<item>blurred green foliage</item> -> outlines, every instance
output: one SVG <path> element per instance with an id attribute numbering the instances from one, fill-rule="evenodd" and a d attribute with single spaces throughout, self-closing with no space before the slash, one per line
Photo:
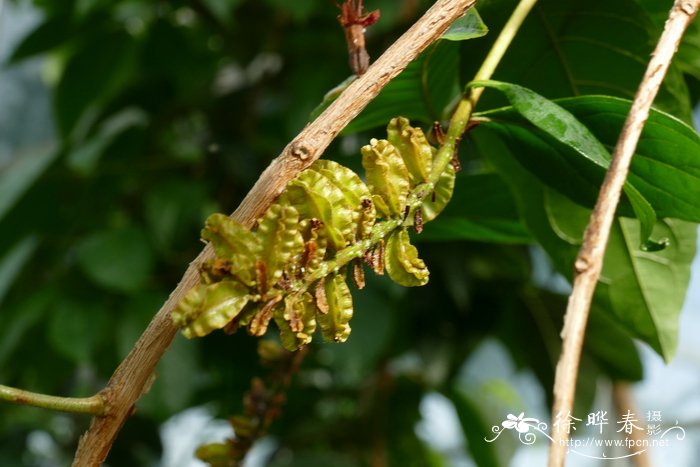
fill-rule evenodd
<path id="1" fill-rule="evenodd" d="M 333 1 L 229 0 L 150 1 L 140 0 L 33 0 L 43 19 L 16 47 L 6 68 L 37 56 L 43 57 L 44 77 L 52 91 L 56 142 L 24 152 L 0 173 L 0 383 L 53 394 L 81 396 L 99 392 L 201 248 L 198 234 L 207 214 L 232 211 L 268 163 L 303 126 L 326 92 L 349 76 L 344 38 Z M 533 280 L 531 233 L 520 220 L 515 197 L 508 195 L 505 181 L 477 156 L 479 140 L 466 138 L 460 151 L 465 169 L 458 177 L 454 203 L 444 212 L 447 220 L 427 225 L 420 251 L 432 273 L 428 286 L 408 290 L 369 275 L 367 289 L 354 295 L 353 335 L 345 345 L 315 343 L 287 395 L 289 402 L 271 429 L 278 444 L 268 465 L 371 465 L 438 466 L 450 463 L 416 434 L 420 402 L 427 393 L 440 392 L 454 401 L 472 457 L 481 465 L 504 465 L 513 448 L 483 443 L 484 431 L 507 415 L 530 409 L 504 389 L 505 381 L 488 380 L 479 387 L 464 380 L 463 371 L 482 342 L 495 337 L 508 350 L 517 369 L 533 373 L 549 397 L 565 298 Z M 550 98 L 600 93 L 629 98 L 638 84 L 647 57 L 660 31 L 657 1 L 586 2 L 542 0 L 522 30 L 494 78 L 522 84 Z M 241 399 L 253 376 L 262 374 L 252 337 L 216 334 L 191 342 L 179 337 L 158 368 L 159 377 L 124 428 L 110 455 L 109 465 L 147 465 L 160 457 L 159 424 L 182 409 L 214 401 L 216 414 L 222 418 L 241 411 Z M 444 116 L 444 109 L 474 73 L 515 2 L 508 0 L 483 0 L 478 9 L 492 34 L 462 43 L 445 41 L 427 52 L 393 89 L 408 90 L 408 98 L 390 90 L 378 114 L 376 104 L 354 122 L 355 128 L 332 145 L 326 156 L 357 170 L 360 147 L 392 117 L 402 113 L 425 123 Z M 0 410 L 0 465 L 62 465 L 67 463 L 88 420 L 84 416 L 58 415 L 32 408 L 1 405 Z M 592 401 L 596 378 L 641 379 L 642 366 L 628 333 L 601 310 L 593 310 L 577 402 L 584 407 Z M 367 0 L 367 9 L 381 8 L 382 19 L 367 32 L 370 56 L 377 57 L 431 2 L 420 0 Z M 698 90 L 697 57 L 686 52 L 672 70 L 657 104 L 686 121 Z M 58 447 L 50 463 L 42 463 L 27 452 L 27 435 L 45 429 Z M 485 110 L 505 103 L 496 93 L 487 93 L 481 105 Z M 687 42 L 697 44 L 700 28 L 693 28 Z"/>

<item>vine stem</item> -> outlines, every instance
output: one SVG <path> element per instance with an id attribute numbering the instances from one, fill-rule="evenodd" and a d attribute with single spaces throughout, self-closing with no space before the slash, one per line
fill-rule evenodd
<path id="1" fill-rule="evenodd" d="M 52 396 L 28 391 L 2 385 L 0 385 L 0 399 L 17 404 L 26 405 L 65 412 L 101 415 L 105 409 L 105 402 L 100 394 L 85 398 L 76 398 Z"/>
<path id="2" fill-rule="evenodd" d="M 471 118 L 474 109 L 484 90 L 483 86 L 470 89 L 459 102 L 451 119 L 445 141 L 437 154 L 431 174 L 430 182 L 435 184 L 452 158 Z M 504 56 L 515 36 L 530 12 L 538 0 L 521 0 L 518 4 L 495 41 L 481 66 L 474 77 L 474 81 L 487 80 L 491 79 L 498 65 Z"/>
<path id="3" fill-rule="evenodd" d="M 231 217 L 250 228 L 282 191 L 288 182 L 317 159 L 338 134 L 380 91 L 392 79 L 397 75 L 430 44 L 442 35 L 448 26 L 475 4 L 477 0 L 437 0 L 430 9 L 373 64 L 368 69 L 366 73 L 350 84 L 347 88 L 318 118 L 303 129 L 285 148 L 263 173 Z M 170 345 L 177 331 L 171 320 L 171 312 L 188 291 L 199 283 L 199 264 L 212 256 L 212 249 L 208 245 L 188 267 L 182 279 L 124 360 L 115 371 L 105 389 L 99 393 L 107 403 L 104 415 L 94 417 L 89 428 L 80 440 L 73 463 L 73 467 L 87 467 L 98 466 L 105 460 L 120 429 L 134 409 L 134 405 L 153 380 L 153 372 L 157 363 Z"/>
<path id="4" fill-rule="evenodd" d="M 552 433 L 553 441 L 549 452 L 548 467 L 563 467 L 565 463 L 569 433 L 564 429 L 554 429 L 559 419 L 572 415 L 578 369 L 592 297 L 602 268 L 603 258 L 615 212 L 631 161 L 651 106 L 680 42 L 685 30 L 695 16 L 700 5 L 700 0 L 676 0 L 671 10 L 663 31 L 639 87 L 615 148 L 611 164 L 603 182 L 598 198 L 585 232 L 583 243 L 576 260 L 573 289 L 569 298 L 562 331 L 562 351 L 556 369 L 554 388 L 554 402 L 552 412 Z"/>

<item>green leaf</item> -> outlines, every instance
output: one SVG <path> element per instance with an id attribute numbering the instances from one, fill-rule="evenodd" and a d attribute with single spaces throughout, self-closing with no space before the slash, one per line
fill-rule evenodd
<path id="1" fill-rule="evenodd" d="M 125 32 L 110 33 L 106 32 L 88 41 L 74 52 L 68 61 L 55 91 L 55 110 L 58 127 L 63 137 L 68 137 L 82 118 L 88 116 L 88 108 L 94 112 L 117 92 L 123 81 L 134 71 L 135 59 L 135 43 L 132 37 Z"/>
<path id="2" fill-rule="evenodd" d="M 45 316 L 47 311 L 56 300 L 56 295 L 55 290 L 49 287 L 37 291 L 29 296 L 17 306 L 8 309 L 6 304 L 3 308 L 3 325 L 0 329 L 0 367 L 6 368 L 7 363 L 12 354 L 23 341 L 27 342 L 27 334 L 31 328 L 41 321 Z"/>
<path id="3" fill-rule="evenodd" d="M 133 108 L 129 108 L 117 113 L 100 124 L 95 134 L 72 149 L 67 156 L 67 164 L 74 170 L 84 176 L 93 174 L 96 170 L 101 157 L 120 135 L 133 128 L 144 128 L 148 122 L 148 118 L 143 110 Z"/>
<path id="4" fill-rule="evenodd" d="M 77 248 L 77 255 L 78 263 L 86 275 L 98 285 L 115 291 L 129 293 L 144 287 L 150 276 L 154 262 L 152 250 L 145 235 L 140 229 L 132 228 L 126 228 L 117 230 L 108 230 L 92 234 L 81 242 Z"/>
<path id="5" fill-rule="evenodd" d="M 47 145 L 25 153 L 18 154 L 8 166 L 4 167 L 0 176 L 0 221 L 6 214 L 49 166 L 57 156 L 58 152 L 54 145 Z"/>
<path id="6" fill-rule="evenodd" d="M 670 245 L 660 252 L 646 252 L 636 248 L 636 239 L 639 234 L 639 225 L 635 220 L 618 218 L 612 229 L 606 252 L 605 261 L 593 303 L 616 318 L 629 333 L 645 341 L 667 360 L 671 358 L 676 348 L 678 318 L 689 281 L 690 265 L 695 252 L 696 225 L 674 219 L 665 219 L 654 226 L 654 235 L 670 238 Z M 479 152 L 486 155 L 509 185 L 517 201 L 520 213 L 532 234 L 547 252 L 557 270 L 570 279 L 584 230 L 591 211 L 574 203 L 560 194 L 547 188 L 536 178 L 517 163 L 506 147 L 485 128 L 480 128 L 472 135 Z"/>
<path id="7" fill-rule="evenodd" d="M 700 208 L 695 201 L 700 197 L 700 162 L 696 156 L 700 149 L 700 136 L 691 128 L 679 120 L 665 113 L 652 109 L 639 141 L 631 166 L 627 185 L 635 188 L 625 193 L 633 199 L 633 207 L 643 206 L 634 213 L 643 216 L 649 211 L 644 205 L 646 199 L 659 217 L 673 217 L 696 222 L 700 221 Z M 597 191 L 603 176 L 603 167 L 590 165 L 583 154 L 569 150 L 538 131 L 528 131 L 508 108 L 486 113 L 497 121 L 485 125 L 498 130 L 511 147 L 513 153 L 523 165 L 545 182 L 581 204 L 592 207 L 597 197 Z M 556 104 L 569 113 L 589 129 L 606 148 L 613 148 L 632 103 L 623 99 L 601 96 L 585 96 L 577 98 L 557 100 Z M 618 212 L 627 215 L 632 214 L 623 199 Z M 647 227 L 652 218 L 648 215 Z"/>
<path id="8" fill-rule="evenodd" d="M 475 401 L 466 391 L 455 388 L 452 388 L 446 395 L 454 405 L 456 411 L 469 448 L 469 452 L 479 467 L 498 467 L 502 465 L 499 461 L 500 457 L 499 452 L 495 443 L 488 443 L 484 441 L 485 436 L 490 439 L 490 428 L 484 419 L 483 408 L 479 401 Z"/>
<path id="9" fill-rule="evenodd" d="M 488 33 L 488 28 L 483 22 L 478 12 L 475 8 L 470 8 L 465 15 L 457 19 L 442 36 L 441 39 L 453 41 L 460 41 L 482 37 Z"/>
<path id="10" fill-rule="evenodd" d="M 181 244 L 191 242 L 193 232 L 201 228 L 202 218 L 213 210 L 212 203 L 207 193 L 208 187 L 204 181 L 195 181 L 190 178 L 174 176 L 170 176 L 165 180 L 150 187 L 145 196 L 143 214 L 155 247 L 161 252 L 168 253 L 178 249 Z"/>
<path id="11" fill-rule="evenodd" d="M 598 307 L 594 305 L 591 309 L 587 326 L 585 340 L 585 349 L 596 361 L 607 375 L 613 380 L 640 381 L 643 377 L 643 368 L 638 349 L 631 337 L 622 326 Z"/>
<path id="12" fill-rule="evenodd" d="M 49 316 L 48 329 L 48 337 L 53 349 L 74 362 L 84 364 L 90 362 L 96 348 L 102 341 L 107 324 L 106 315 L 102 307 L 92 303 L 65 298 L 56 303 Z"/>
<path id="13" fill-rule="evenodd" d="M 343 274 L 334 274 L 325 278 L 324 285 L 328 308 L 328 313 L 317 313 L 317 320 L 322 332 L 324 339 L 335 342 L 345 342 L 349 336 L 351 331 L 349 323 L 353 314 L 353 306 L 352 297 Z"/>
<path id="14" fill-rule="evenodd" d="M 47 18 L 44 22 L 40 24 L 25 37 L 13 51 L 9 59 L 9 63 L 15 63 L 29 57 L 47 52 L 59 46 L 71 37 L 70 18 L 64 15 L 58 15 Z"/>
<path id="15" fill-rule="evenodd" d="M 372 139 L 368 145 L 362 147 L 362 164 L 366 172 L 367 183 L 371 192 L 383 201 L 383 203 L 375 203 L 381 214 L 387 217 L 396 217 L 403 216 L 407 197 L 410 189 L 409 178 L 409 173 L 398 150 L 386 140 L 380 140 Z"/>
<path id="16" fill-rule="evenodd" d="M 603 94 L 632 99 L 660 34 L 660 30 L 635 0 L 593 0 L 582 2 L 551 0 L 540 0 L 519 31 L 499 67 L 494 78 L 501 81 L 517 83 L 551 99 L 574 96 Z M 654 103 L 658 108 L 677 116 L 687 122 L 691 121 L 691 108 L 687 86 L 675 58 Z M 480 4 L 479 12 L 492 30 L 500 30 L 517 4 L 517 0 L 497 0 Z M 462 42 L 463 76 L 473 76 L 494 38 L 489 35 L 484 40 Z M 499 97 L 486 92 L 479 104 L 481 109 L 501 105 Z"/>
<path id="17" fill-rule="evenodd" d="M 700 161 L 697 156 L 700 151 L 700 137 L 695 130 L 671 115 L 652 109 L 645 125 L 632 161 L 628 180 L 651 204 L 659 217 L 673 217 L 700 223 L 700 207 L 697 202 L 700 197 Z M 600 96 L 588 96 L 574 99 L 563 99 L 557 103 L 571 113 L 588 128 L 607 148 L 613 148 L 617 140 L 632 103 L 623 99 Z"/>
<path id="18" fill-rule="evenodd" d="M 238 282 L 230 281 L 224 281 L 213 284 L 203 284 L 191 289 L 172 312 L 173 323 L 177 326 L 182 328 L 183 335 L 188 338 L 205 336 L 214 330 L 222 328 L 237 316 L 249 301 L 248 288 Z"/>
<path id="19" fill-rule="evenodd" d="M 504 93 L 513 106 L 513 109 L 538 128 L 561 143 L 574 150 L 578 154 L 604 170 L 609 166 L 611 157 L 607 150 L 590 131 L 569 112 L 555 103 L 530 90 L 517 85 L 494 81 L 471 82 L 468 86 L 494 88 Z M 630 182 L 626 182 L 624 189 L 642 226 L 640 244 L 647 244 L 656 216 L 650 205 Z"/>
<path id="20" fill-rule="evenodd" d="M 429 277 L 429 272 L 422 259 L 418 258 L 418 252 L 415 246 L 410 243 L 410 239 L 406 229 L 400 229 L 392 234 L 387 241 L 385 255 L 385 268 L 392 280 L 401 285 L 407 287 L 421 286 L 427 284 Z"/>
<path id="21" fill-rule="evenodd" d="M 700 79 L 700 23 L 696 21 L 691 21 L 683 35 L 682 41 L 673 61 L 680 69 L 698 79 Z M 660 32 L 663 28 L 669 13 L 671 5 L 654 0 L 636 0 L 648 13 Z"/>
<path id="22" fill-rule="evenodd" d="M 38 245 L 38 240 L 34 235 L 21 240 L 11 247 L 7 253 L 0 259 L 0 304 L 2 304 L 5 295 L 22 269 L 35 251 Z"/>
<path id="23" fill-rule="evenodd" d="M 419 241 L 430 240 L 446 241 L 455 240 L 468 240 L 512 244 L 530 244 L 533 240 L 526 228 L 520 220 L 515 201 L 506 184 L 498 174 L 492 173 L 469 174 L 461 173 L 457 175 L 454 194 L 452 199 L 440 216 L 428 225 L 418 239 Z"/>

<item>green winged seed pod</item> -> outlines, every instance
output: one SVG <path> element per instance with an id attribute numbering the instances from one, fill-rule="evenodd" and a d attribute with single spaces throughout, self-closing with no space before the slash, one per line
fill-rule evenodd
<path id="1" fill-rule="evenodd" d="M 260 248 L 258 252 L 258 259 L 264 263 L 266 271 L 266 286 L 259 284 L 264 290 L 259 290 L 262 294 L 275 285 L 282 277 L 284 270 L 290 266 L 292 258 L 301 257 L 304 249 L 304 241 L 299 229 L 299 214 L 295 208 L 284 203 L 277 202 L 271 206 L 260 221 L 256 232 L 260 242 Z"/>
<path id="2" fill-rule="evenodd" d="M 188 338 L 205 336 L 214 330 L 222 328 L 239 314 L 250 298 L 247 288 L 242 284 L 232 281 L 224 281 L 213 284 L 203 284 L 190 290 L 172 313 L 173 324 L 182 328 L 183 335 Z"/>
<path id="3" fill-rule="evenodd" d="M 434 196 L 428 196 L 422 204 L 421 208 L 424 222 L 428 222 L 434 219 L 446 207 L 452 196 L 454 189 L 456 173 L 453 166 L 450 163 L 443 172 L 434 187 Z"/>
<path id="4" fill-rule="evenodd" d="M 351 331 L 349 322 L 353 315 L 353 305 L 350 291 L 345 279 L 344 274 L 335 274 L 331 277 L 327 277 L 324 284 L 325 290 L 325 295 L 328 307 L 328 312 L 317 314 L 318 325 L 320 325 L 323 337 L 327 340 L 338 342 L 345 342 L 349 336 Z"/>
<path id="5" fill-rule="evenodd" d="M 253 286 L 255 281 L 255 271 L 256 253 L 260 248 L 259 240 L 252 232 L 238 222 L 223 214 L 216 214 L 210 215 L 201 234 L 203 239 L 210 242 L 218 259 L 229 262 L 232 266 L 230 274 L 247 286 Z"/>
<path id="6" fill-rule="evenodd" d="M 370 144 L 361 148 L 362 158 L 362 164 L 366 172 L 367 181 L 370 190 L 373 195 L 373 200 L 378 210 L 386 217 L 398 217 L 403 216 L 407 197 L 410 190 L 409 173 L 403 160 L 397 149 L 386 140 L 371 139 Z"/>
<path id="7" fill-rule="evenodd" d="M 273 317 L 280 331 L 280 337 L 282 345 L 288 350 L 293 351 L 311 342 L 312 336 L 316 329 L 316 315 L 317 309 L 313 298 L 308 292 L 301 295 L 288 295 L 285 299 L 284 307 L 276 307 Z"/>
<path id="8" fill-rule="evenodd" d="M 408 287 L 421 286 L 427 284 L 429 277 L 429 272 L 423 260 L 418 257 L 418 252 L 415 246 L 411 245 L 408 233 L 406 229 L 401 229 L 392 233 L 387 242 L 385 254 L 385 268 L 392 280 L 401 285 Z"/>
<path id="9" fill-rule="evenodd" d="M 353 233 L 357 223 L 353 224 L 353 210 L 360 208 L 350 204 L 341 187 L 323 173 L 317 171 L 315 164 L 308 169 L 302 172 L 293 180 L 289 183 L 285 192 L 281 198 L 285 199 L 298 210 L 302 218 L 316 218 L 322 222 L 325 236 L 329 239 L 329 244 L 337 250 L 344 248 L 347 244 L 353 240 Z"/>
<path id="10" fill-rule="evenodd" d="M 320 159 L 310 167 L 324 176 L 336 186 L 346 199 L 346 205 L 350 207 L 352 215 L 352 224 L 357 227 L 355 237 L 350 240 L 350 243 L 368 236 L 374 223 L 376 216 L 374 204 L 371 202 L 372 196 L 367 186 L 355 172 L 333 161 Z"/>
<path id="11" fill-rule="evenodd" d="M 388 140 L 399 152 L 408 170 L 412 187 L 428 181 L 431 171 L 433 163 L 433 149 L 427 140 L 421 128 L 415 128 L 410 126 L 409 120 L 403 117 L 399 117 L 391 120 L 387 128 Z"/>

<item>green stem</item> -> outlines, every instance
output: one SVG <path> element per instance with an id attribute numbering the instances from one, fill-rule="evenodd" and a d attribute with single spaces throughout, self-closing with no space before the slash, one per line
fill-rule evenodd
<path id="1" fill-rule="evenodd" d="M 327 276 L 331 271 L 336 271 L 349 263 L 353 260 L 360 257 L 367 251 L 389 236 L 395 230 L 400 227 L 410 225 L 412 221 L 412 215 L 415 210 L 420 207 L 423 201 L 433 190 L 433 184 L 420 184 L 414 188 L 408 197 L 406 205 L 408 209 L 408 215 L 405 220 L 401 218 L 392 218 L 379 222 L 374 225 L 370 236 L 363 240 L 357 242 L 339 251 L 333 258 L 323 262 L 318 268 L 305 277 L 301 286 L 296 287 L 296 291 L 305 291 L 315 282 L 320 279 Z"/>
<path id="2" fill-rule="evenodd" d="M 472 88 L 463 95 L 450 121 L 449 128 L 444 142 L 436 156 L 431 175 L 430 182 L 435 183 L 450 162 L 459 142 L 467 127 L 474 109 L 485 88 Z M 521 0 L 492 46 L 487 56 L 474 77 L 474 81 L 487 80 L 491 78 L 524 21 L 538 0 Z"/>
<path id="3" fill-rule="evenodd" d="M 103 398 L 99 395 L 86 398 L 75 398 L 52 396 L 23 390 L 2 385 L 0 385 L 0 399 L 17 404 L 27 405 L 54 410 L 73 413 L 80 413 L 96 415 L 102 415 L 105 410 L 105 403 Z"/>

